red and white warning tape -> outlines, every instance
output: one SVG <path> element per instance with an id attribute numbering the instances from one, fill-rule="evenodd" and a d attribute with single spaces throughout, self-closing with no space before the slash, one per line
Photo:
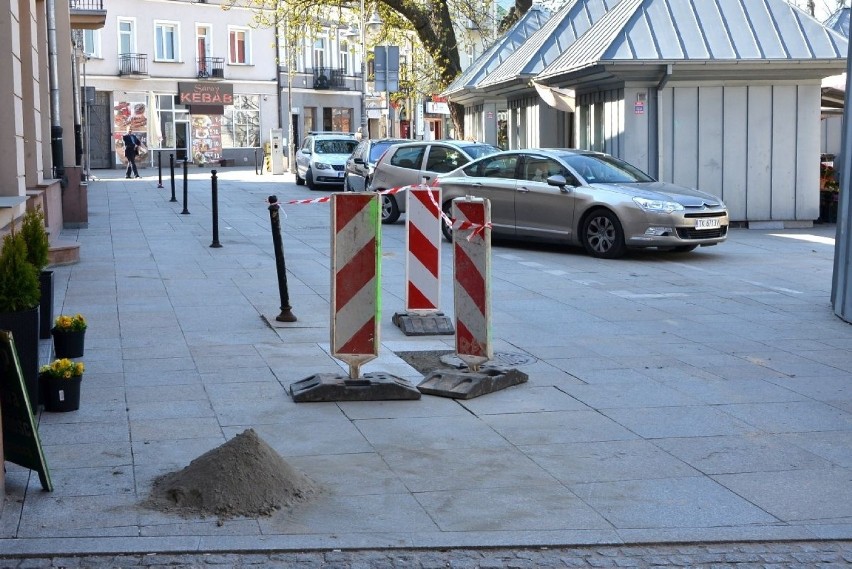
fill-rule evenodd
<path id="1" fill-rule="evenodd" d="M 457 220 L 453 219 L 446 214 L 436 200 L 433 193 L 429 192 L 430 199 L 431 199 L 443 221 L 447 226 L 454 230 L 464 231 L 474 229 L 466 239 L 470 240 L 476 235 L 481 235 L 486 228 L 491 229 L 491 222 L 484 225 L 461 220 Z M 331 195 L 318 198 L 299 200 L 292 200 L 283 203 L 288 205 L 326 203 L 331 200 Z M 408 184 L 407 186 L 397 187 L 377 192 L 382 195 L 392 195 L 414 187 Z M 421 183 L 420 188 L 428 189 L 427 185 Z"/>

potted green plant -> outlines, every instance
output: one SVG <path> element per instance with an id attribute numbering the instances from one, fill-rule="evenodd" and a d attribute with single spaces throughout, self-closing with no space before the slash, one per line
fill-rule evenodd
<path id="1" fill-rule="evenodd" d="M 41 205 L 37 205 L 34 209 L 28 210 L 22 220 L 21 232 L 27 245 L 27 259 L 39 271 L 40 289 L 40 331 L 39 338 L 49 340 L 51 323 L 53 319 L 53 271 L 44 270 L 49 261 L 49 237 L 45 228 L 44 217 Z"/>
<path id="2" fill-rule="evenodd" d="M 37 269 L 27 260 L 26 243 L 21 233 L 15 230 L 14 223 L 8 234 L 3 237 L 3 245 L 0 251 L 0 328 L 11 331 L 14 339 L 32 408 L 34 412 L 39 408 L 38 372 L 39 316 L 40 288 Z"/>
<path id="3" fill-rule="evenodd" d="M 87 328 L 87 323 L 82 314 L 76 314 L 72 316 L 64 315 L 60 315 L 55 319 L 55 323 L 51 331 L 53 337 L 55 357 L 60 358 L 71 358 L 82 357 L 84 354 L 84 346 L 85 332 Z"/>
<path id="4" fill-rule="evenodd" d="M 81 383 L 85 365 L 81 362 L 75 362 L 67 358 L 55 359 L 52 363 L 41 366 L 39 377 L 44 387 L 44 403 L 45 411 L 56 412 L 74 411 L 79 409 Z"/>

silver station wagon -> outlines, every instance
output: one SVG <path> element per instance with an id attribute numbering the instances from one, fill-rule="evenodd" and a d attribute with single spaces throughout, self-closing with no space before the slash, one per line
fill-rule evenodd
<path id="1" fill-rule="evenodd" d="M 474 161 L 449 173 L 440 175 L 436 184 L 442 188 L 443 210 L 449 214 L 452 199 L 467 196 L 487 198 L 491 201 L 492 232 L 495 236 L 561 242 L 582 246 L 592 256 L 603 258 L 618 258 L 629 248 L 657 247 L 676 252 L 689 252 L 700 246 L 715 245 L 726 240 L 729 223 L 728 211 L 720 198 L 705 192 L 655 180 L 632 165 L 607 154 L 572 149 L 527 149 L 500 152 Z M 451 229 L 444 227 L 444 236 L 451 240 Z"/>

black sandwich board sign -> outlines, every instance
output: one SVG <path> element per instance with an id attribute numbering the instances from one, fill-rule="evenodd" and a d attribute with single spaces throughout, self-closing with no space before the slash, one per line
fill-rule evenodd
<path id="1" fill-rule="evenodd" d="M 47 491 L 52 491 L 53 487 L 32 412 L 22 372 L 11 332 L 0 329 L 0 414 L 2 414 L 2 436 L 5 459 L 11 462 L 38 472 L 42 488 Z"/>

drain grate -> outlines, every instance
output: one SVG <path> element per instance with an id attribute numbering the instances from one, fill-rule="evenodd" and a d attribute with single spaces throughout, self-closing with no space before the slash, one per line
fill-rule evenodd
<path id="1" fill-rule="evenodd" d="M 532 364 L 538 361 L 538 359 L 528 354 L 513 352 L 495 352 L 493 359 L 488 362 L 489 364 L 510 367 L 515 367 Z M 456 367 L 465 365 L 454 353 L 441 356 L 440 360 L 445 364 Z"/>

